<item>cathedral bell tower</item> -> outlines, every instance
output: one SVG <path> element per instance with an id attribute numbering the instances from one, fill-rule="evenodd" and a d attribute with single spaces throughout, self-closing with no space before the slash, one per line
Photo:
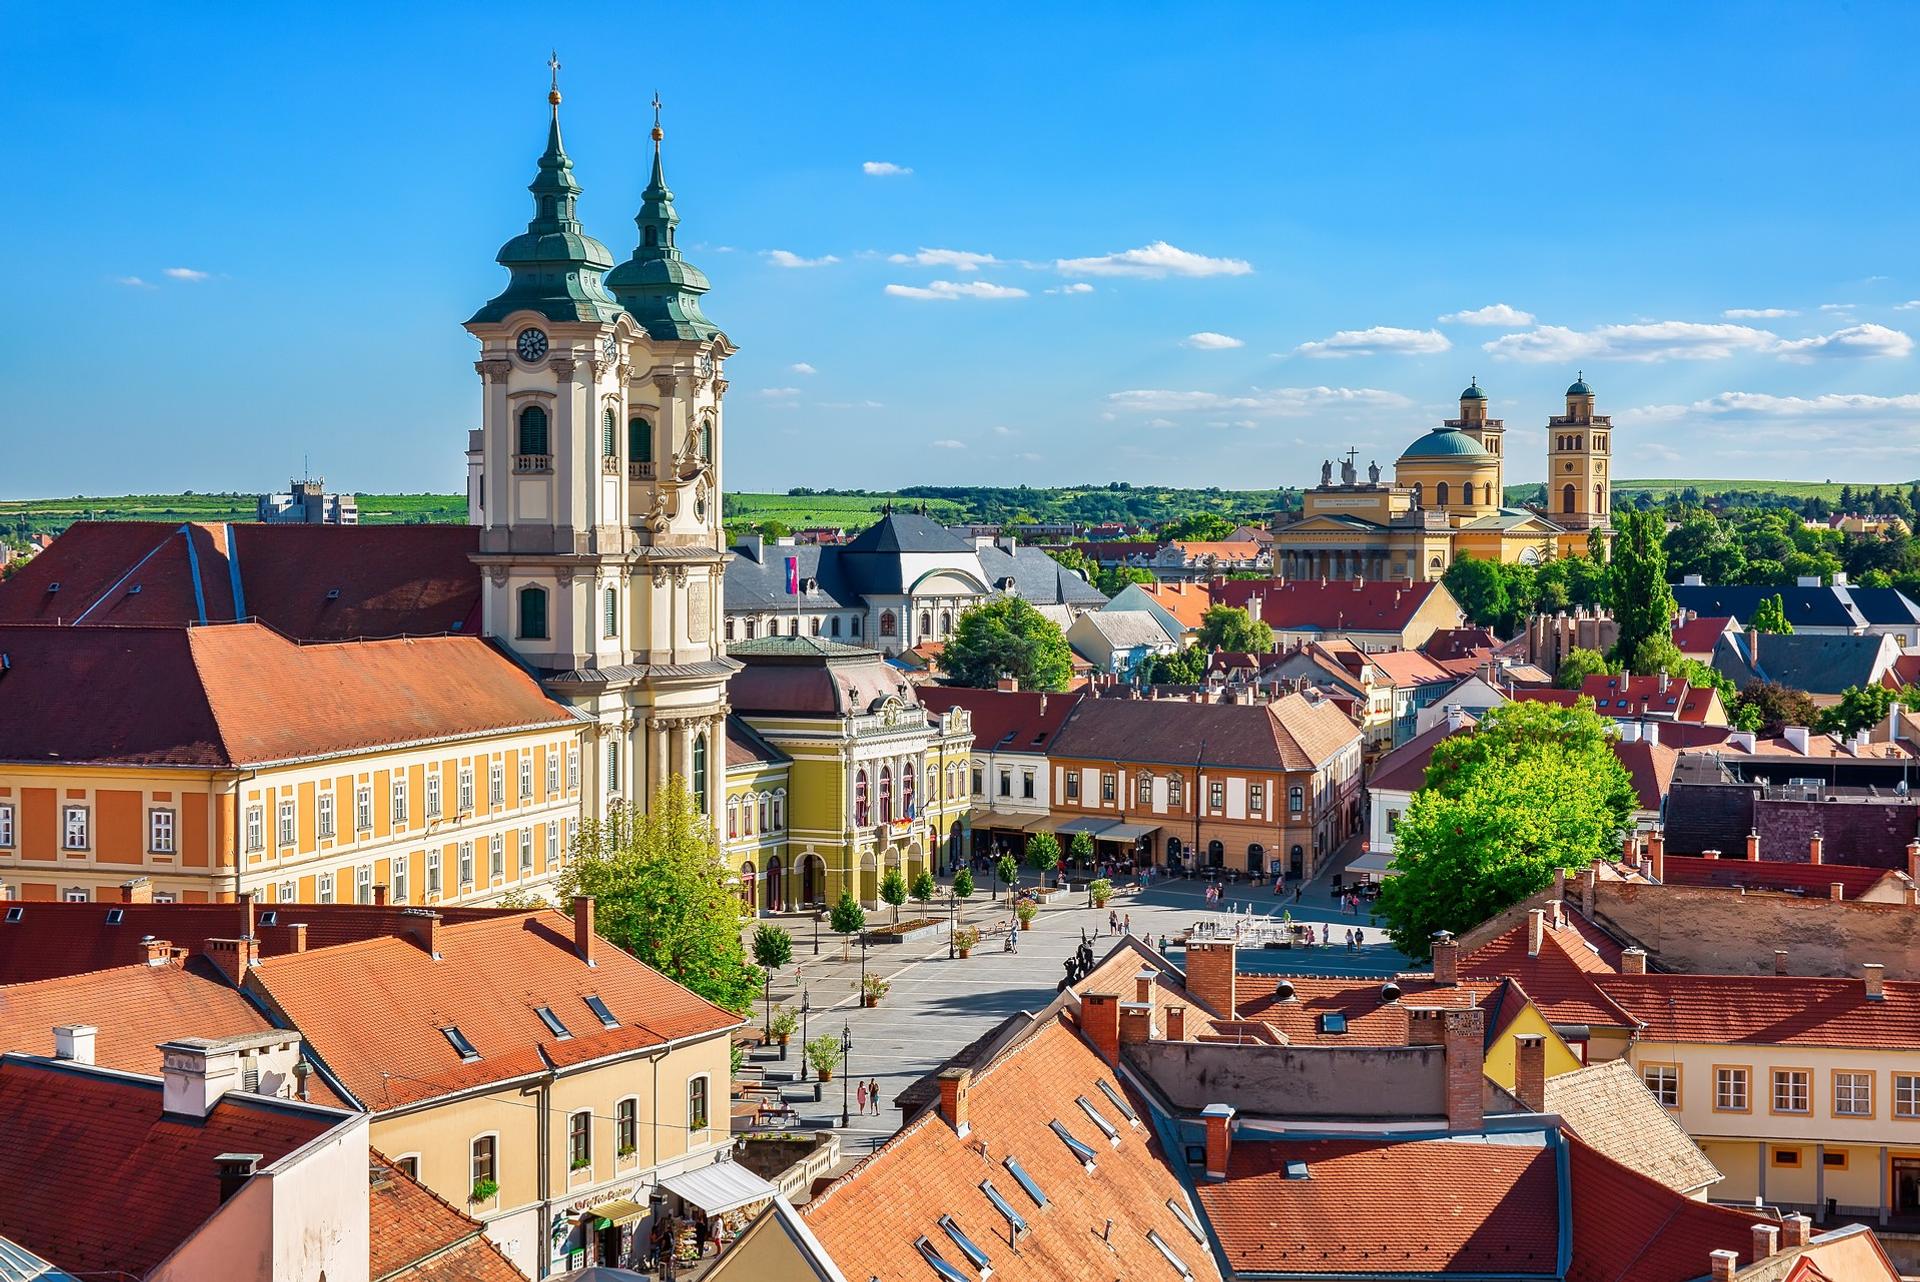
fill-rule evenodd
<path id="1" fill-rule="evenodd" d="M 1566 392 L 1566 414 L 1549 418 L 1548 433 L 1549 452 L 1546 491 L 1547 514 L 1554 523 L 1569 531 L 1610 527 L 1610 417 L 1594 414 L 1595 395 L 1581 373 Z"/>
<path id="2" fill-rule="evenodd" d="M 1479 388 L 1475 376 L 1460 397 L 1460 417 L 1456 420 L 1448 421 L 1447 425 L 1460 427 L 1463 433 L 1478 442 L 1496 461 L 1495 484 L 1491 505 L 1497 508 L 1504 504 L 1504 421 L 1488 417 L 1489 402 L 1485 391 Z"/>
<path id="3" fill-rule="evenodd" d="M 712 816 L 724 791 L 725 681 L 737 665 L 726 658 L 719 637 L 721 574 L 726 560 L 720 523 L 720 366 L 735 348 L 698 310 L 707 278 L 672 254 L 677 273 L 646 275 L 632 295 L 645 321 L 614 286 L 632 279 L 641 254 L 619 267 L 576 217 L 580 188 L 562 143 L 555 58 L 548 139 L 532 184 L 533 218 L 497 255 L 510 280 L 465 326 L 481 344 L 482 428 L 469 434 L 469 522 L 478 526 L 485 629 L 534 669 L 549 692 L 593 720 L 581 771 L 586 814 L 603 818 L 616 804 L 642 809 L 670 778 L 680 778 Z M 669 249 L 676 216 L 662 176 L 656 99 L 653 174 L 641 207 L 642 251 L 664 236 Z"/>

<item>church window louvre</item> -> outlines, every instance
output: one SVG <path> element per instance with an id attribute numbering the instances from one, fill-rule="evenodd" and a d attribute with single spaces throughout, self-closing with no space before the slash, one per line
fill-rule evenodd
<path id="1" fill-rule="evenodd" d="M 549 455 L 549 422 L 546 409 L 540 405 L 526 406 L 518 416 L 517 455 L 543 457 Z"/>
<path id="2" fill-rule="evenodd" d="M 608 407 L 603 414 L 601 454 L 608 458 L 616 458 L 618 453 L 617 424 L 617 416 L 614 409 Z"/>
<path id="3" fill-rule="evenodd" d="M 618 624 L 619 614 L 619 598 L 617 588 L 609 587 L 604 590 L 603 628 L 606 638 L 616 638 L 619 634 Z"/>
<path id="4" fill-rule="evenodd" d="M 521 588 L 518 594 L 519 636 L 524 639 L 546 639 L 548 635 L 548 603 L 546 590 L 532 585 Z"/>
<path id="5" fill-rule="evenodd" d="M 628 424 L 628 454 L 631 462 L 648 463 L 653 462 L 652 447 L 652 431 L 650 423 L 642 417 L 633 417 Z"/>

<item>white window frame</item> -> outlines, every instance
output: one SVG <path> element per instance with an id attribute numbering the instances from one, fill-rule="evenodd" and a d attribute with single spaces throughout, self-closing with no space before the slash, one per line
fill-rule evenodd
<path id="1" fill-rule="evenodd" d="M 1744 1066 L 1730 1065 L 1714 1067 L 1714 1111 L 1745 1113 L 1751 1110 L 1752 1071 Z"/>
<path id="2" fill-rule="evenodd" d="M 443 895 L 442 857 L 438 850 L 426 852 L 426 878 L 425 895 L 430 898 L 437 898 Z"/>
<path id="3" fill-rule="evenodd" d="M 533 832 L 531 828 L 522 828 L 519 833 L 519 872 L 522 877 L 532 876 L 534 870 Z"/>
<path id="4" fill-rule="evenodd" d="M 567 1149 L 570 1176 L 578 1171 L 592 1172 L 593 1168 L 594 1135 L 593 1130 L 593 1115 L 591 1109 L 572 1110 L 567 1117 L 568 1130 Z M 583 1130 L 585 1154 L 577 1154 L 574 1145 L 574 1124 L 583 1117 L 587 1120 Z M 583 1163 L 576 1167 L 575 1162 Z"/>
<path id="5" fill-rule="evenodd" d="M 15 845 L 14 806 L 10 803 L 0 803 L 0 849 L 10 849 Z"/>
<path id="6" fill-rule="evenodd" d="M 439 770 L 430 766 L 425 775 L 425 816 L 428 820 L 439 818 L 442 812 L 442 782 Z"/>
<path id="7" fill-rule="evenodd" d="M 1805 1069 L 1774 1069 L 1770 1074 L 1770 1111 L 1774 1113 L 1795 1116 L 1811 1115 L 1812 1109 L 1811 1071 Z M 1797 1094 L 1802 1102 L 1800 1107 L 1780 1107 L 1782 1085 L 1788 1086 L 1787 1099 Z"/>
<path id="8" fill-rule="evenodd" d="M 335 795 L 330 790 L 317 792 L 316 800 L 317 834 L 320 839 L 331 839 L 336 835 L 335 818 Z"/>
<path id="9" fill-rule="evenodd" d="M 369 863 L 358 865 L 355 870 L 355 904 L 371 904 L 373 900 L 372 888 L 373 882 L 373 866 Z"/>
<path id="10" fill-rule="evenodd" d="M 355 796 L 355 833 L 364 833 L 371 832 L 373 827 L 373 799 L 371 785 L 356 785 Z"/>
<path id="11" fill-rule="evenodd" d="M 560 839 L 560 824 L 557 819 L 548 821 L 546 826 L 548 835 L 548 847 L 552 861 L 549 865 L 551 868 L 553 861 L 564 865 L 566 856 L 565 846 Z"/>
<path id="12" fill-rule="evenodd" d="M 496 832 L 491 836 L 489 844 L 489 861 L 490 885 L 499 885 L 505 878 L 504 833 Z"/>
<path id="13" fill-rule="evenodd" d="M 504 763 L 496 758 L 489 762 L 489 802 L 490 808 L 504 806 Z"/>
<path id="14" fill-rule="evenodd" d="M 91 892 L 85 888 L 79 887 L 69 887 L 62 891 L 62 901 L 72 903 L 86 903 L 92 901 Z"/>
<path id="15" fill-rule="evenodd" d="M 458 844 L 458 876 L 460 889 L 464 890 L 474 885 L 474 842 L 465 841 Z"/>
<path id="16" fill-rule="evenodd" d="M 1835 1118 L 1871 1118 L 1875 1115 L 1873 1095 L 1875 1074 L 1871 1071 L 1856 1069 L 1838 1069 L 1831 1072 L 1832 1111 Z M 1847 1093 L 1847 1102 L 1855 1107 L 1842 1108 L 1844 1089 Z M 1852 1079 L 1843 1083 L 1843 1079 Z"/>
<path id="17" fill-rule="evenodd" d="M 1655 1063 L 1642 1066 L 1641 1077 L 1643 1084 L 1656 1101 L 1664 1108 L 1671 1110 L 1678 1108 L 1680 1099 L 1680 1076 L 1679 1065 L 1674 1063 Z"/>
<path id="18" fill-rule="evenodd" d="M 150 810 L 148 815 L 149 833 L 149 849 L 155 853 L 173 854 L 177 850 L 177 814 L 172 808 L 157 807 Z"/>
<path id="19" fill-rule="evenodd" d="M 408 784 L 405 776 L 396 776 L 391 781 L 390 791 L 391 799 L 390 822 L 395 827 L 404 827 L 408 822 Z"/>
<path id="20" fill-rule="evenodd" d="M 291 798 L 277 801 L 276 812 L 276 846 L 283 848 L 291 848 L 297 844 L 297 805 Z"/>
<path id="21" fill-rule="evenodd" d="M 461 765 L 457 772 L 457 812 L 462 813 L 470 813 L 474 808 L 474 773 L 471 765 Z"/>
<path id="22" fill-rule="evenodd" d="M 396 855 L 390 859 L 390 903 L 404 903 L 408 901 L 409 888 L 410 856 Z"/>
<path id="23" fill-rule="evenodd" d="M 550 798 L 560 791 L 560 754 L 558 749 L 550 748 L 546 753 L 546 792 Z"/>
<path id="24" fill-rule="evenodd" d="M 62 849 L 68 851 L 85 851 L 91 849 L 91 822 L 90 807 L 82 804 L 68 804 L 63 807 L 62 820 Z"/>
<path id="25" fill-rule="evenodd" d="M 1893 1116 L 1898 1119 L 1920 1119 L 1920 1074 L 1895 1072 L 1893 1076 L 1892 1088 Z"/>
<path id="26" fill-rule="evenodd" d="M 519 791 L 519 802 L 523 805 L 528 804 L 533 800 L 534 784 L 534 768 L 531 751 L 524 751 L 520 754 L 518 771 Z"/>
<path id="27" fill-rule="evenodd" d="M 331 904 L 336 902 L 336 889 L 335 874 L 328 872 L 322 872 L 317 875 L 316 882 L 316 902 L 323 904 Z"/>
<path id="28" fill-rule="evenodd" d="M 481 1180 L 477 1168 L 477 1146 L 482 1140 L 490 1142 L 490 1156 L 491 1170 L 486 1178 L 492 1180 L 496 1185 L 500 1185 L 500 1138 L 498 1132 L 482 1132 L 469 1137 L 469 1191 Z"/>
<path id="29" fill-rule="evenodd" d="M 568 747 L 567 754 L 567 787 L 569 791 L 577 790 L 580 782 L 580 751 L 577 745 Z"/>
<path id="30" fill-rule="evenodd" d="M 297 901 L 297 882 L 292 879 L 286 879 L 279 882 L 276 889 L 276 903 L 292 903 Z"/>

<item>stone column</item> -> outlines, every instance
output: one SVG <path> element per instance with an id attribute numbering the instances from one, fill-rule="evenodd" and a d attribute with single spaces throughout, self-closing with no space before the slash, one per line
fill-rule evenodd
<path id="1" fill-rule="evenodd" d="M 661 718 L 649 717 L 646 723 L 646 777 L 648 782 L 647 793 L 649 804 L 665 782 L 664 770 L 667 757 L 666 745 L 667 733 Z"/>

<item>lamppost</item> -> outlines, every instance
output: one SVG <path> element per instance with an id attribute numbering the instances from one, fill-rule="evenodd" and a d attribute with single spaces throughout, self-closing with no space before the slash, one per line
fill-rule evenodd
<path id="1" fill-rule="evenodd" d="M 816 907 L 813 913 L 814 932 L 813 937 L 813 954 L 818 957 L 820 948 L 820 940 L 819 929 L 821 912 Z"/>
<path id="2" fill-rule="evenodd" d="M 849 1079 L 848 1070 L 852 1041 L 849 1024 L 844 1023 L 840 1040 L 841 1058 L 841 1067 L 843 1086 L 843 1111 L 840 1125 L 843 1130 L 850 1128 L 849 1088 L 848 1083 Z"/>
<path id="3" fill-rule="evenodd" d="M 800 1069 L 799 1080 L 803 1082 L 807 1081 L 808 1061 L 805 1053 L 807 1020 L 810 1009 L 810 990 L 803 990 L 800 1011 L 802 1018 L 802 1055 Z"/>
<path id="4" fill-rule="evenodd" d="M 955 941 L 955 934 L 957 927 L 957 897 L 950 888 L 947 896 L 949 903 L 949 960 L 954 960 L 956 956 Z"/>
<path id="5" fill-rule="evenodd" d="M 867 952 L 869 945 L 866 931 L 862 930 L 860 934 L 860 940 L 862 948 L 861 961 L 860 991 L 864 1002 L 866 991 L 867 965 Z"/>

